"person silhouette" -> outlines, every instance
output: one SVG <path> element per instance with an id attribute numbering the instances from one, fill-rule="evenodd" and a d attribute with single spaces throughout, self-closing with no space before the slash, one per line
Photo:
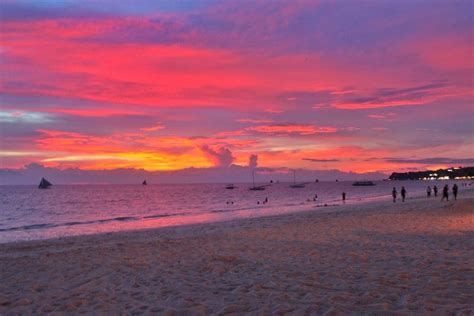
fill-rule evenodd
<path id="1" fill-rule="evenodd" d="M 405 188 L 403 187 L 405 186 L 402 186 L 401 193 L 402 198 L 402 202 L 405 202 L 406 194 L 407 192 Z"/>
<path id="2" fill-rule="evenodd" d="M 397 191 L 395 187 L 393 187 L 392 194 L 393 199 L 393 203 L 397 202 L 396 201 L 397 195 Z"/>
<path id="3" fill-rule="evenodd" d="M 432 191 L 430 186 L 428 186 L 427 189 L 427 197 L 431 197 L 431 191 Z"/>
<path id="4" fill-rule="evenodd" d="M 446 201 L 449 201 L 449 187 L 447 183 L 443 188 L 442 197 L 441 201 L 443 201 L 446 197 Z"/>
<path id="5" fill-rule="evenodd" d="M 457 200 L 458 188 L 457 184 L 454 184 L 452 188 L 453 195 L 455 199 L 456 200 Z"/>
<path id="6" fill-rule="evenodd" d="M 438 188 L 435 184 L 433 188 L 434 194 L 434 196 L 437 197 L 438 192 Z"/>
<path id="7" fill-rule="evenodd" d="M 344 192 L 342 192 L 342 197 L 343 203 L 345 203 L 346 197 L 346 193 Z"/>

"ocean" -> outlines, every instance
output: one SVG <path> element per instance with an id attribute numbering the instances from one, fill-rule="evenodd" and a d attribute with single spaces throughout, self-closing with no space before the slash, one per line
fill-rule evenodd
<path id="1" fill-rule="evenodd" d="M 268 187 L 263 191 L 249 191 L 250 184 L 236 184 L 236 188 L 232 190 L 225 189 L 225 184 L 150 184 L 146 186 L 138 185 L 53 185 L 51 189 L 41 190 L 34 186 L 21 185 L 11 186 L 0 186 L 0 243 L 53 238 L 80 235 L 203 223 L 272 215 L 309 210 L 320 211 L 324 209 L 324 205 L 342 205 L 341 194 L 344 190 L 347 195 L 346 205 L 372 200 L 385 200 L 391 204 L 391 190 L 394 185 L 399 192 L 402 185 L 407 189 L 409 198 L 426 195 L 426 186 L 436 184 L 440 189 L 446 182 L 451 186 L 454 181 L 380 181 L 374 186 L 360 187 L 352 186 L 352 182 L 329 182 L 309 183 L 303 188 L 290 188 L 288 183 L 277 183 Z M 269 203 L 262 203 L 267 198 Z"/>

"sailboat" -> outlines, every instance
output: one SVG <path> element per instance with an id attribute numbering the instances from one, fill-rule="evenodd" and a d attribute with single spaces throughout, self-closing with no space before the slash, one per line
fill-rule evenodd
<path id="1" fill-rule="evenodd" d="M 40 182 L 39 186 L 37 187 L 40 189 L 47 189 L 51 187 L 53 185 L 50 182 L 43 177 Z"/>
<path id="2" fill-rule="evenodd" d="M 253 170 L 252 172 L 253 186 L 249 188 L 249 190 L 254 191 L 260 191 L 265 190 L 265 185 L 257 186 L 255 184 L 255 173 Z"/>
<path id="3" fill-rule="evenodd" d="M 305 184 L 303 183 L 296 183 L 296 172 L 294 169 L 293 173 L 293 177 L 294 179 L 293 184 L 290 185 L 290 188 L 304 188 L 305 186 Z"/>
<path id="4" fill-rule="evenodd" d="M 147 181 L 145 179 L 142 183 L 142 185 L 147 185 Z"/>
<path id="5" fill-rule="evenodd" d="M 233 184 L 227 184 L 225 187 L 225 189 L 232 190 L 236 188 L 237 187 Z"/>

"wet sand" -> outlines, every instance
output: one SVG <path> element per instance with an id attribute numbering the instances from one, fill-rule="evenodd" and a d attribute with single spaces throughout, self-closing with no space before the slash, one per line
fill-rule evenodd
<path id="1" fill-rule="evenodd" d="M 0 245 L 0 314 L 37 313 L 162 313 L 168 315 L 199 314 L 323 314 L 332 315 L 358 313 L 391 315 L 413 313 L 458 314 L 472 315 L 474 310 L 474 196 L 472 192 L 463 194 L 460 200 L 442 203 L 437 199 L 412 199 L 404 203 L 380 202 L 326 208 L 304 213 L 174 228 L 6 244 Z"/>

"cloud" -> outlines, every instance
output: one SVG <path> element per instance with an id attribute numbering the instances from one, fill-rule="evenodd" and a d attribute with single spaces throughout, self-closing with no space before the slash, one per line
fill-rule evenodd
<path id="1" fill-rule="evenodd" d="M 450 85 L 444 82 L 434 82 L 428 84 L 402 88 L 382 88 L 366 94 L 354 93 L 344 95 L 334 102 L 333 101 L 334 107 L 342 109 L 364 109 L 379 108 L 412 105 L 420 105 L 427 104 L 442 98 L 454 95 L 450 86 Z M 371 118 L 382 118 L 372 114 Z"/>
<path id="2" fill-rule="evenodd" d="M 314 162 L 337 162 L 341 160 L 338 159 L 322 159 L 306 158 L 302 158 L 302 160 Z"/>
<path id="3" fill-rule="evenodd" d="M 385 170 L 394 168 L 395 164 L 382 160 L 372 163 L 353 161 L 370 156 L 431 157 L 435 144 L 449 144 L 453 146 L 449 151 L 435 151 L 449 157 L 466 157 L 472 150 L 472 57 L 472 3 L 460 0 L 454 5 L 441 0 L 434 5 L 428 1 L 408 2 L 373 1 L 360 3 L 355 1 L 202 1 L 84 1 L 74 2 L 7 0 L 0 4 L 0 62 L 3 76 L 0 85 L 2 108 L 8 115 L 0 114 L 0 143 L 3 150 L 17 154 L 1 159 L 2 166 L 19 166 L 32 161 L 53 158 L 47 165 L 86 168 L 136 168 L 168 170 L 190 167 L 210 167 L 212 163 L 229 164 L 217 158 L 221 148 L 227 148 L 238 164 L 247 165 L 249 152 L 258 155 L 259 164 L 270 167 L 287 166 L 294 168 L 317 165 L 309 161 L 301 161 L 303 157 L 338 158 L 341 162 L 330 165 L 347 170 Z M 166 122 L 168 138 L 150 132 L 163 128 L 155 122 Z M 330 149 L 358 145 L 357 152 Z M 206 154 L 199 148 L 208 145 L 216 154 Z M 49 133 L 38 131 L 39 126 L 44 130 L 67 131 L 71 133 Z M 40 156 L 31 159 L 21 153 L 40 152 Z M 369 110 L 389 107 L 397 115 L 391 118 L 387 109 Z M 397 167 L 411 167 L 408 163 L 399 163 Z M 11 117 L 16 111 L 24 114 Z M 382 131 L 389 127 L 390 135 Z M 329 150 L 323 155 L 317 151 Z"/>
<path id="4" fill-rule="evenodd" d="M 271 108 L 268 108 L 264 109 L 264 113 L 265 112 L 273 114 L 279 114 L 284 112 L 284 111 L 280 109 Z"/>
<path id="5" fill-rule="evenodd" d="M 119 109 L 94 108 L 84 109 L 75 109 L 53 108 L 50 109 L 48 108 L 43 110 L 46 112 L 59 113 L 73 116 L 86 117 L 99 117 L 122 116 L 134 116 L 143 115 L 144 112 Z"/>
<path id="6" fill-rule="evenodd" d="M 248 123 L 253 123 L 262 124 L 271 123 L 274 121 L 267 119 L 256 119 L 245 118 L 241 119 L 238 119 L 237 122 Z"/>
<path id="7" fill-rule="evenodd" d="M 470 165 L 468 164 L 474 165 L 474 158 L 463 158 L 459 159 L 455 158 L 434 157 L 434 158 L 411 159 L 395 158 L 386 158 L 386 161 L 395 163 L 410 164 L 419 164 L 436 165 L 440 164 L 445 165 Z"/>
<path id="8" fill-rule="evenodd" d="M 264 134 L 275 135 L 312 135 L 322 133 L 333 133 L 337 132 L 337 128 L 324 126 L 322 127 L 318 127 L 314 125 L 308 124 L 275 124 L 273 125 L 262 125 L 249 127 L 245 129 L 247 132 Z"/>
<path id="9" fill-rule="evenodd" d="M 379 114 L 369 114 L 367 117 L 374 119 L 386 119 L 387 117 L 387 116 Z"/>
<path id="10" fill-rule="evenodd" d="M 37 112 L 15 111 L 0 111 L 0 122 L 7 123 L 30 123 L 35 124 L 48 123 L 53 121 L 53 115 L 47 113 Z"/>
<path id="11" fill-rule="evenodd" d="M 204 145 L 200 147 L 200 148 L 209 160 L 217 167 L 229 167 L 232 163 L 234 160 L 234 158 L 231 151 L 227 148 L 221 147 L 216 150 L 213 149 L 207 145 Z"/>
<path id="12" fill-rule="evenodd" d="M 339 129 L 335 127 L 323 126 L 319 127 L 311 124 L 302 124 L 280 123 L 282 124 L 277 124 L 259 125 L 247 127 L 243 129 L 239 130 L 222 132 L 218 133 L 219 136 L 229 137 L 244 136 L 254 135 L 255 136 L 261 135 L 282 136 L 306 136 L 320 134 L 325 134 L 336 133 Z M 352 131 L 356 129 L 350 127 L 343 130 Z"/>
<path id="13" fill-rule="evenodd" d="M 253 154 L 249 156 L 249 160 L 248 164 L 249 168 L 253 169 L 257 168 L 258 164 L 258 155 Z"/>
<path id="14" fill-rule="evenodd" d="M 161 123 L 157 123 L 156 125 L 151 127 L 145 128 L 141 128 L 142 131 L 150 132 L 155 131 L 161 130 L 165 128 L 166 127 L 165 125 Z"/>

